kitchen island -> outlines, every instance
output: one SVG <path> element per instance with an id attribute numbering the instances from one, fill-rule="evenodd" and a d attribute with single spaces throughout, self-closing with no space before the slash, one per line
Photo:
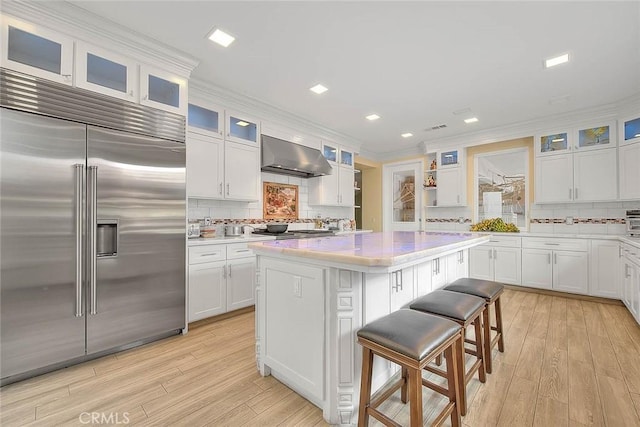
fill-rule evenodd
<path id="1" fill-rule="evenodd" d="M 407 302 L 458 278 L 468 276 L 468 248 L 488 242 L 491 236 L 468 233 L 410 232 L 388 232 L 349 235 L 297 240 L 281 240 L 249 244 L 257 255 L 256 318 L 256 353 L 258 369 L 263 376 L 272 375 L 322 409 L 325 420 L 331 424 L 352 425 L 357 422 L 361 359 L 361 350 L 356 340 L 356 331 L 365 324 L 398 309 Z M 373 391 L 381 386 L 396 372 L 397 366 L 376 358 L 374 365 Z"/>

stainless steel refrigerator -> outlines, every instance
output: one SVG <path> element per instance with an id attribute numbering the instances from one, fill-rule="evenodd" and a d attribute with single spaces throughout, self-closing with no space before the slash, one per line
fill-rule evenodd
<path id="1" fill-rule="evenodd" d="M 70 112 L 58 114 L 77 121 L 41 114 L 48 109 L 44 100 L 38 113 L 16 110 L 11 84 L 3 73 L 3 94 L 0 116 L 0 330 L 0 363 L 2 383 L 9 382 L 179 332 L 185 325 L 185 145 L 177 141 L 89 124 L 98 120 L 117 128 L 120 122 L 109 121 L 100 104 L 111 106 L 109 99 L 100 98 L 83 112 L 78 112 L 75 99 L 92 99 L 89 93 L 75 93 L 40 81 L 40 100 L 46 99 L 52 88 L 65 91 L 55 103 L 64 103 Z M 82 117 L 89 113 L 96 115 L 94 119 Z"/>

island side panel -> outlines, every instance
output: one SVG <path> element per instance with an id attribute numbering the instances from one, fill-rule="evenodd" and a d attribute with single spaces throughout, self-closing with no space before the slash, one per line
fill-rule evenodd
<path id="1" fill-rule="evenodd" d="M 335 268 L 328 269 L 329 291 L 326 322 L 327 326 L 327 373 L 326 377 L 327 391 L 327 397 L 323 413 L 324 418 L 332 424 L 343 425 L 353 425 L 357 422 L 358 401 L 360 382 L 361 356 L 361 350 L 357 342 L 356 332 L 363 326 L 362 305 L 362 290 L 363 274 L 355 271 Z"/>
<path id="2" fill-rule="evenodd" d="M 285 383 L 316 405 L 322 407 L 324 402 L 325 350 L 325 288 L 324 269 L 314 266 L 265 257 L 260 257 L 260 301 L 259 313 L 262 324 L 260 332 L 260 359 L 261 371 L 265 376 L 270 371 L 273 376 Z"/>

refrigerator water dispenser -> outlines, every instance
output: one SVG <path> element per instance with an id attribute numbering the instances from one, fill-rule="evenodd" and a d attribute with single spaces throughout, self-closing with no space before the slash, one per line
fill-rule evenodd
<path id="1" fill-rule="evenodd" d="M 96 251 L 98 257 L 113 257 L 117 256 L 118 240 L 118 224 L 117 220 L 98 220 L 96 236 Z"/>

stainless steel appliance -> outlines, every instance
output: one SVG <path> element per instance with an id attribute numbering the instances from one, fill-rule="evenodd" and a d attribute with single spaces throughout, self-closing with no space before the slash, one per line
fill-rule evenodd
<path id="1" fill-rule="evenodd" d="M 329 230 L 302 230 L 279 232 L 270 232 L 265 229 L 256 229 L 253 234 L 270 236 L 274 236 L 276 240 L 295 239 L 303 239 L 316 237 L 333 236 L 335 233 Z"/>
<path id="2" fill-rule="evenodd" d="M 3 384 L 179 332 L 185 325 L 185 233 L 186 229 L 185 162 L 184 120 L 136 104 L 118 101 L 2 69 L 0 73 L 0 215 L 0 267 L 1 318 L 0 327 L 0 371 Z"/>
<path id="3" fill-rule="evenodd" d="M 626 214 L 627 234 L 631 236 L 640 236 L 640 208 L 635 210 L 626 210 Z"/>
<path id="4" fill-rule="evenodd" d="M 261 169 L 262 171 L 305 178 L 317 177 L 332 174 L 332 167 L 323 155 L 319 150 L 290 142 L 263 134 L 261 137 Z"/>

